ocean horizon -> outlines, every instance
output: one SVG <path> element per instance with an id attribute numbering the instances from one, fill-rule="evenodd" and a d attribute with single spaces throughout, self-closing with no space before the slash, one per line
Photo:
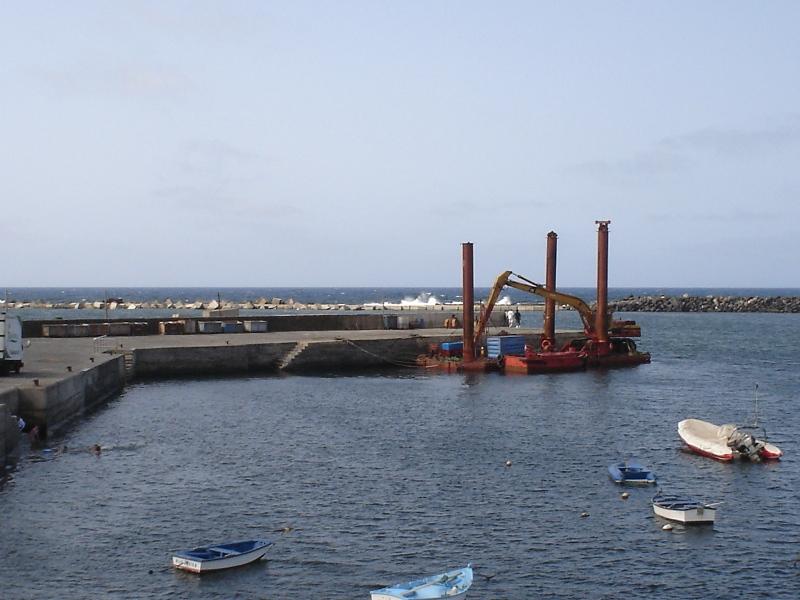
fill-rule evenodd
<path id="1" fill-rule="evenodd" d="M 230 302 L 254 302 L 266 297 L 268 301 L 274 298 L 308 304 L 349 304 L 419 302 L 445 303 L 461 301 L 462 295 L 460 287 L 391 286 L 387 287 L 217 287 L 7 287 L 2 298 L 10 303 L 25 302 L 65 303 L 119 298 L 126 302 L 142 302 L 171 300 L 189 302 L 219 299 Z M 609 287 L 609 299 L 614 300 L 632 296 L 730 296 L 753 297 L 800 296 L 800 287 L 686 287 Z M 543 302 L 542 298 L 511 288 L 505 288 L 501 294 L 513 303 L 528 302 Z M 563 287 L 559 291 L 589 300 L 594 299 L 596 293 L 593 287 Z M 475 295 L 477 302 L 488 296 L 490 287 L 475 287 Z"/>

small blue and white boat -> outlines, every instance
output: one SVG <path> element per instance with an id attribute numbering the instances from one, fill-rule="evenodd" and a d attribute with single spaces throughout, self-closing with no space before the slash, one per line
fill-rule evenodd
<path id="1" fill-rule="evenodd" d="M 173 555 L 172 562 L 173 566 L 180 569 L 196 573 L 202 573 L 241 566 L 260 559 L 274 543 L 264 540 L 248 540 L 243 541 L 196 548 L 177 552 Z"/>
<path id="2" fill-rule="evenodd" d="M 716 507 L 721 503 L 708 503 L 686 496 L 667 494 L 659 491 L 652 500 L 654 513 L 663 518 L 687 524 L 713 523 L 715 519 Z"/>
<path id="3" fill-rule="evenodd" d="M 434 600 L 441 599 L 452 600 L 465 598 L 473 580 L 473 571 L 469 563 L 466 567 L 436 575 L 434 575 L 402 584 L 398 584 L 371 592 L 371 600 Z"/>
<path id="4" fill-rule="evenodd" d="M 608 467 L 609 474 L 612 480 L 618 484 L 637 485 L 656 484 L 656 478 L 653 472 L 647 469 L 636 460 L 632 459 L 624 462 L 613 464 Z"/>

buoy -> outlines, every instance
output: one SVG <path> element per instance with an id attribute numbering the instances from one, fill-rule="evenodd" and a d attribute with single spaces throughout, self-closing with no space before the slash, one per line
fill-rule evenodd
<path id="1" fill-rule="evenodd" d="M 511 460 L 507 460 L 505 463 L 506 468 L 507 467 L 510 467 L 512 465 L 512 461 Z"/>
<path id="2" fill-rule="evenodd" d="M 624 492 L 621 494 L 621 498 L 624 499 L 624 500 L 629 498 L 629 494 L 628 492 Z"/>
<path id="3" fill-rule="evenodd" d="M 587 512 L 582 512 L 580 516 L 584 518 L 589 516 L 589 513 Z"/>
<path id="4" fill-rule="evenodd" d="M 662 530 L 669 531 L 671 531 L 673 528 L 674 527 L 670 524 L 665 524 L 664 526 L 663 524 Z"/>

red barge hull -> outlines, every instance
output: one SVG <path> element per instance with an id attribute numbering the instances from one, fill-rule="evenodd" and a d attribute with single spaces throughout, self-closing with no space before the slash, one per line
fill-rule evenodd
<path id="1" fill-rule="evenodd" d="M 587 356 L 582 353 L 567 351 L 569 352 L 547 352 L 530 354 L 525 356 L 518 356 L 508 355 L 503 358 L 503 370 L 507 373 L 535 374 L 544 373 L 572 372 L 586 369 Z"/>

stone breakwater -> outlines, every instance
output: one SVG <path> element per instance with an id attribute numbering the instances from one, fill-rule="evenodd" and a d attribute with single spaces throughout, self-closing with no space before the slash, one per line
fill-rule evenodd
<path id="1" fill-rule="evenodd" d="M 701 297 L 685 295 L 679 297 L 675 296 L 632 296 L 617 300 L 609 303 L 609 308 L 615 312 L 747 312 L 796 313 L 800 312 L 800 297 L 791 297 L 777 296 L 767 297 L 707 296 Z"/>
<path id="2" fill-rule="evenodd" d="M 10 301 L 6 303 L 0 299 L 0 307 L 5 307 L 11 309 L 72 309 L 76 310 L 89 309 L 101 310 L 152 309 L 187 310 L 232 310 L 236 309 L 249 310 L 290 309 L 346 309 L 357 310 L 381 308 L 381 304 L 360 305 L 312 303 L 308 304 L 297 302 L 293 299 L 271 298 L 262 298 L 256 301 L 238 302 L 196 299 L 174 300 L 168 298 L 163 300 L 137 301 L 129 301 L 120 298 L 105 300 L 86 300 L 66 302 L 47 302 L 39 300 Z"/>
<path id="3" fill-rule="evenodd" d="M 120 312 L 126 310 L 183 310 L 206 311 L 212 314 L 216 311 L 255 310 L 322 310 L 382 311 L 387 310 L 450 311 L 461 311 L 461 304 L 387 302 L 355 304 L 339 303 L 303 303 L 290 299 L 274 298 L 269 299 L 263 298 L 255 301 L 238 302 L 211 300 L 181 300 L 175 301 L 171 299 L 136 302 L 121 299 L 105 301 L 99 300 L 87 300 L 58 303 L 39 301 L 0 301 L 0 309 L 33 309 L 104 310 Z M 496 310 L 504 310 L 511 306 L 517 307 L 521 310 L 543 310 L 543 303 L 519 303 L 514 305 L 498 304 Z"/>

